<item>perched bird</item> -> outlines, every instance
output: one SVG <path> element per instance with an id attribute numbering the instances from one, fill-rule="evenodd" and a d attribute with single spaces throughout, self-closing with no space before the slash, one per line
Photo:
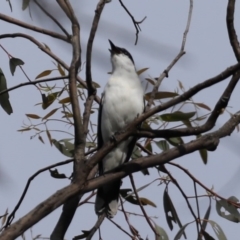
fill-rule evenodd
<path id="1" fill-rule="evenodd" d="M 111 49 L 109 49 L 111 54 L 112 72 L 110 77 L 105 87 L 102 97 L 99 109 L 98 124 L 98 148 L 100 148 L 113 137 L 114 134 L 122 129 L 140 115 L 144 110 L 144 94 L 142 86 L 135 67 L 134 61 L 130 53 L 126 49 L 115 46 L 109 39 Z M 117 214 L 119 194 L 121 184 L 121 180 L 117 180 L 98 188 L 95 205 L 95 211 L 98 216 L 105 211 L 107 217 L 111 218 Z M 129 137 L 128 139 L 122 142 L 105 156 L 99 164 L 99 175 L 102 175 L 106 172 L 115 168 L 129 160 L 136 142 L 136 137 Z"/>

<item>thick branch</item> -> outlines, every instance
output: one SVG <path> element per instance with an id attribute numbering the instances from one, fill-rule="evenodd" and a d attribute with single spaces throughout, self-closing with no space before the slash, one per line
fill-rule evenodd
<path id="1" fill-rule="evenodd" d="M 238 39 L 234 26 L 234 18 L 235 4 L 235 0 L 229 0 L 228 3 L 227 10 L 227 14 L 226 18 L 228 33 L 230 42 L 235 55 L 239 63 L 240 61 L 240 47 Z"/>
<path id="2" fill-rule="evenodd" d="M 62 40 L 69 43 L 71 41 L 68 38 L 63 35 L 41 28 L 32 25 L 10 17 L 1 13 L 0 14 L 0 19 L 7 22 L 20 26 L 26 29 L 29 29 L 33 31 L 38 32 L 42 34 L 44 34 L 52 37 L 55 38 Z"/>
<path id="3" fill-rule="evenodd" d="M 219 139 L 230 135 L 234 129 L 236 125 L 240 123 L 240 111 L 234 115 L 218 130 L 209 134 L 207 134 L 195 140 L 164 152 L 160 154 L 144 157 L 134 160 L 123 165 L 111 173 L 107 173 L 103 176 L 93 179 L 83 185 L 83 183 L 75 183 L 60 190 L 41 203 L 32 210 L 27 214 L 14 223 L 1 234 L 1 240 L 5 240 L 14 239 L 19 236 L 25 231 L 47 215 L 62 204 L 68 199 L 73 196 L 77 194 L 82 194 L 93 190 L 111 181 L 125 177 L 131 173 L 139 171 L 139 170 L 167 163 L 168 162 L 179 157 L 193 152 L 200 149 L 204 148 L 208 149 L 218 145 Z"/>

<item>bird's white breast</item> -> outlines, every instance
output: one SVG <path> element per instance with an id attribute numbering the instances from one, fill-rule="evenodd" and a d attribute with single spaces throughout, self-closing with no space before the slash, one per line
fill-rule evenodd
<path id="1" fill-rule="evenodd" d="M 101 128 L 103 140 L 104 143 L 108 141 L 115 133 L 123 129 L 126 125 L 130 123 L 139 115 L 143 112 L 144 108 L 143 94 L 143 90 L 139 79 L 136 73 L 132 74 L 127 74 L 124 78 L 122 75 L 114 74 L 111 76 L 105 88 L 103 101 L 103 105 L 101 121 Z M 104 158 L 103 163 L 104 171 L 110 170 L 116 167 L 124 162 L 126 157 L 127 152 L 127 148 L 131 139 L 131 138 L 121 143 Z"/>

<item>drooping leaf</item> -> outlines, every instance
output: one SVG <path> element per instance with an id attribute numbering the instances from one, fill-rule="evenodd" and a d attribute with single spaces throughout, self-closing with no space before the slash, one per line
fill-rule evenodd
<path id="1" fill-rule="evenodd" d="M 173 137 L 175 138 L 170 138 L 166 139 L 171 145 L 175 146 L 175 147 L 180 145 L 184 143 L 184 142 L 181 137 Z"/>
<path id="2" fill-rule="evenodd" d="M 45 109 L 51 105 L 55 100 L 57 97 L 59 93 L 60 92 L 52 92 L 54 93 L 50 93 L 46 96 L 45 94 L 42 94 L 42 108 Z"/>
<path id="3" fill-rule="evenodd" d="M 30 0 L 22 0 L 22 9 L 23 11 L 28 7 Z"/>
<path id="4" fill-rule="evenodd" d="M 154 99 L 156 100 L 168 98 L 172 98 L 178 96 L 179 94 L 174 92 L 170 92 L 162 91 L 161 92 L 157 92 L 155 95 Z M 145 99 L 148 101 L 150 99 L 151 93 L 151 92 L 145 94 Z"/>
<path id="5" fill-rule="evenodd" d="M 65 76 L 65 73 L 60 64 L 58 62 L 57 68 L 58 66 L 58 70 L 61 76 Z"/>
<path id="6" fill-rule="evenodd" d="M 230 221 L 238 223 L 239 221 L 240 223 L 240 214 L 235 206 L 234 206 L 230 203 L 225 200 L 221 199 L 222 200 L 216 200 L 216 209 L 218 214 L 222 217 Z M 220 210 L 223 208 L 223 211 Z M 232 201 L 233 200 L 229 199 L 230 200 Z"/>
<path id="7" fill-rule="evenodd" d="M 203 103 L 193 103 L 196 105 L 199 107 L 200 107 L 209 111 L 211 111 L 211 108 L 205 104 Z"/>
<path id="8" fill-rule="evenodd" d="M 29 118 L 36 119 L 40 119 L 41 117 L 35 114 L 24 114 Z"/>
<path id="9" fill-rule="evenodd" d="M 227 240 L 227 239 L 223 231 L 219 225 L 215 222 L 211 220 L 207 221 L 211 224 L 212 228 L 214 231 L 219 240 Z"/>
<path id="10" fill-rule="evenodd" d="M 144 72 L 150 68 L 143 68 L 139 70 L 137 70 L 137 74 L 140 75 Z"/>
<path id="11" fill-rule="evenodd" d="M 0 97 L 0 104 L 2 108 L 3 108 L 6 113 L 10 115 L 12 112 L 13 114 L 13 110 L 12 108 L 9 100 L 9 96 L 8 92 L 1 94 Z M 0 92 L 1 92 L 7 89 L 7 82 L 5 77 L 0 67 Z"/>
<path id="12" fill-rule="evenodd" d="M 179 87 L 182 91 L 184 91 L 184 87 L 181 81 L 179 80 L 178 79 Z"/>
<path id="13" fill-rule="evenodd" d="M 201 232 L 204 237 L 205 240 L 216 240 L 211 236 L 204 230 L 201 231 Z"/>
<path id="14" fill-rule="evenodd" d="M 206 212 L 204 217 L 204 221 L 202 223 L 202 229 L 205 230 L 208 222 L 207 220 L 209 220 L 209 218 L 211 210 L 211 199 L 209 196 L 209 206 Z"/>
<path id="15" fill-rule="evenodd" d="M 10 69 L 11 72 L 13 76 L 16 69 L 16 67 L 24 64 L 24 63 L 21 59 L 12 57 L 12 59 L 11 57 L 9 61 Z"/>
<path id="16" fill-rule="evenodd" d="M 163 202 L 165 214 L 168 225 L 171 230 L 173 229 L 173 222 L 177 223 L 180 229 L 182 228 L 182 225 L 177 213 L 174 206 L 168 193 L 168 189 L 166 186 L 163 197 Z M 183 234 L 186 239 L 186 235 L 184 231 Z"/>
<path id="17" fill-rule="evenodd" d="M 207 164 L 208 154 L 206 149 L 200 149 L 199 152 L 201 157 L 204 164 Z"/>
<path id="18" fill-rule="evenodd" d="M 132 159 L 134 159 L 142 157 L 142 154 L 140 150 L 137 146 L 135 146 L 131 156 Z M 144 174 L 142 175 L 149 175 L 149 173 L 148 169 L 143 169 L 140 171 Z"/>
<path id="19" fill-rule="evenodd" d="M 39 135 L 38 139 L 44 144 L 44 142 L 41 136 Z"/>
<path id="20" fill-rule="evenodd" d="M 155 235 L 155 240 L 169 240 L 168 236 L 166 232 L 163 228 L 159 226 L 155 223 L 154 222 L 155 228 L 155 232 L 156 230 L 157 235 Z"/>
<path id="21" fill-rule="evenodd" d="M 196 113 L 197 112 L 186 112 L 186 113 L 179 111 L 175 111 L 177 112 L 163 114 L 159 116 L 160 119 L 164 121 L 169 122 L 181 121 L 188 120 L 193 117 Z"/>
<path id="22" fill-rule="evenodd" d="M 92 81 L 92 84 L 94 88 L 100 88 L 101 86 L 96 82 Z"/>
<path id="23" fill-rule="evenodd" d="M 54 178 L 60 179 L 64 179 L 67 178 L 65 174 L 59 173 L 57 169 L 52 170 L 50 169 L 49 168 L 50 175 Z"/>
<path id="24" fill-rule="evenodd" d="M 73 157 L 74 145 L 75 144 L 73 144 L 68 141 L 60 140 L 65 144 L 61 144 L 60 141 L 58 141 L 54 139 L 52 139 L 52 142 L 59 151 L 64 155 L 68 157 Z"/>
<path id="25" fill-rule="evenodd" d="M 169 145 L 166 140 L 161 140 L 159 141 L 155 141 L 156 145 L 163 151 L 169 150 Z"/>
<path id="26" fill-rule="evenodd" d="M 49 133 L 48 129 L 46 129 L 46 133 L 49 140 L 51 147 L 52 145 L 52 141 L 50 131 Z"/>
<path id="27" fill-rule="evenodd" d="M 179 240 L 184 233 L 185 235 L 185 228 L 190 224 L 192 223 L 188 223 L 184 225 L 179 229 L 179 230 L 176 235 L 175 234 L 174 240 Z M 186 236 L 185 237 L 186 239 Z"/>
<path id="28" fill-rule="evenodd" d="M 53 70 L 44 70 L 44 71 L 37 75 L 35 79 L 37 79 L 50 75 Z"/>
<path id="29" fill-rule="evenodd" d="M 61 104 L 64 104 L 72 102 L 71 101 L 70 97 L 67 97 L 62 99 L 58 102 Z"/>
<path id="30" fill-rule="evenodd" d="M 149 205 L 156 208 L 158 206 L 150 200 L 146 198 L 140 197 L 142 198 L 139 198 L 140 201 L 142 205 Z"/>
<path id="31" fill-rule="evenodd" d="M 41 119 L 44 120 L 48 118 L 54 114 L 59 108 L 56 108 L 52 110 Z"/>
<path id="32" fill-rule="evenodd" d="M 12 8 L 11 1 L 9 0 L 6 1 L 9 3 L 9 6 L 12 13 Z"/>
<path id="33" fill-rule="evenodd" d="M 155 81 L 149 78 L 145 78 L 145 80 L 149 82 L 150 84 L 155 85 Z"/>
<path id="34" fill-rule="evenodd" d="M 200 149 L 199 152 L 202 160 L 204 164 L 207 164 L 208 157 L 208 153 L 206 149 Z M 201 137 L 201 135 L 199 135 L 196 137 L 197 139 Z"/>

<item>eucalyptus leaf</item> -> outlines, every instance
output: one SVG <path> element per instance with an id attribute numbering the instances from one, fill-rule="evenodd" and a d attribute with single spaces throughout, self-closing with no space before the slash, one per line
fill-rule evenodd
<path id="1" fill-rule="evenodd" d="M 10 69 L 11 72 L 13 76 L 16 69 L 16 67 L 24 64 L 24 63 L 21 59 L 12 57 L 12 59 L 11 57 L 9 61 Z"/>

